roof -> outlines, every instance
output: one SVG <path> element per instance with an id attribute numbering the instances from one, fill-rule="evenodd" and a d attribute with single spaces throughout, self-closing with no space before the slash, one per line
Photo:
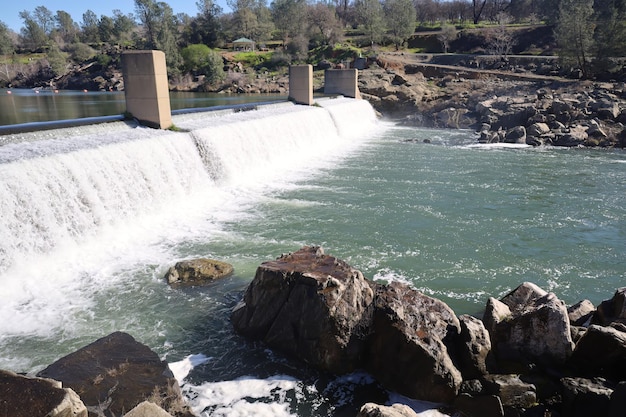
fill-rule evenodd
<path id="1" fill-rule="evenodd" d="M 255 43 L 255 42 L 247 38 L 243 37 L 238 39 L 234 41 L 232 42 L 234 43 Z"/>

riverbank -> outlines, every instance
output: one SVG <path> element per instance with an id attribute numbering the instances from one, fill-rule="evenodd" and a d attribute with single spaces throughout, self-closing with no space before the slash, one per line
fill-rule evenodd
<path id="1" fill-rule="evenodd" d="M 623 124 L 626 120 L 626 86 L 622 83 L 581 81 L 537 73 L 537 68 L 543 68 L 542 72 L 548 72 L 552 61 L 529 61 L 526 66 L 519 64 L 510 68 L 496 69 L 470 68 L 466 66 L 439 65 L 421 61 L 425 57 L 401 53 L 382 54 L 360 73 L 359 89 L 379 112 L 403 125 L 441 128 L 472 129 L 480 133 L 480 141 L 484 143 L 504 142 L 536 145 L 621 147 L 626 146 L 626 132 Z M 456 63 L 478 67 L 493 65 L 475 60 L 471 62 L 462 61 Z"/>

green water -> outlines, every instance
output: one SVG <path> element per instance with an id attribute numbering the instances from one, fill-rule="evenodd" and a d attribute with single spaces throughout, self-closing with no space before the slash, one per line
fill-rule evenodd
<path id="1" fill-rule="evenodd" d="M 198 353 L 210 358 L 192 371 L 185 387 L 197 410 L 226 415 L 241 415 L 236 402 L 209 402 L 217 390 L 243 390 L 229 385 L 246 375 L 261 379 L 261 386 L 274 387 L 267 377 L 286 375 L 283 387 L 267 395 L 244 393 L 240 399 L 251 407 L 261 407 L 255 415 L 354 415 L 360 388 L 365 398 L 385 401 L 388 395 L 362 376 L 341 379 L 316 373 L 302 364 L 235 335 L 229 323 L 230 312 L 261 263 L 306 245 L 318 245 L 362 271 L 366 277 L 380 281 L 401 280 L 448 303 L 457 313 L 480 314 L 489 296 L 499 297 L 526 280 L 534 282 L 570 304 L 586 298 L 596 304 L 611 297 L 616 288 L 626 285 L 626 152 L 619 150 L 532 148 L 477 148 L 473 132 L 390 127 L 345 151 L 328 150 L 326 155 L 270 180 L 264 187 L 233 185 L 206 189 L 218 201 L 205 211 L 190 197 L 176 200 L 180 221 L 152 222 L 149 212 L 137 219 L 137 228 L 151 236 L 143 245 L 125 246 L 116 239 L 136 231 L 131 227 L 95 236 L 94 254 L 77 258 L 60 253 L 40 267 L 48 278 L 17 279 L 9 272 L 0 277 L 3 287 L 22 285 L 34 295 L 0 310 L 26 320 L 19 324 L 3 323 L 5 334 L 0 336 L 0 367 L 21 371 L 35 371 L 59 357 L 115 330 L 127 331 L 171 362 Z M 174 259 L 209 256 L 233 263 L 236 275 L 205 287 L 174 289 L 164 284 L 163 275 Z M 266 166 L 242 139 L 242 147 L 232 152 L 233 158 L 250 152 L 249 164 L 258 164 L 269 171 L 292 158 L 288 156 Z M 196 209 L 188 222 L 182 211 Z M 113 252 L 104 265 L 99 257 Z"/>
<path id="2" fill-rule="evenodd" d="M 105 116 L 122 115 L 126 109 L 124 92 L 113 92 L 58 90 L 4 89 L 0 89 L 0 126 L 4 125 Z M 170 104 L 172 110 L 201 107 L 225 106 L 239 104 L 272 101 L 284 101 L 287 97 L 275 94 L 261 95 L 256 94 L 252 95 L 241 94 L 235 95 L 209 93 L 170 92 Z"/>

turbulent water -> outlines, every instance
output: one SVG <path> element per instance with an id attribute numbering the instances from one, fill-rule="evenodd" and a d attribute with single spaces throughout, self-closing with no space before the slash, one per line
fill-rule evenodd
<path id="1" fill-rule="evenodd" d="M 524 281 L 533 281 L 571 304 L 585 297 L 596 303 L 611 296 L 616 287 L 624 286 L 626 241 L 626 152 L 603 150 L 475 146 L 473 132 L 404 128 L 376 121 L 368 103 L 341 99 L 320 101 L 322 107 L 300 107 L 287 104 L 268 106 L 253 112 L 180 115 L 174 120 L 182 132 L 163 132 L 114 124 L 107 134 L 85 128 L 69 133 L 24 137 L 0 148 L 0 368 L 33 373 L 64 355 L 115 330 L 127 331 L 170 362 L 196 412 L 214 416 L 266 415 L 271 416 L 352 415 L 363 401 L 404 401 L 420 411 L 429 407 L 381 390 L 367 374 L 353 374 L 339 378 L 318 373 L 232 333 L 228 314 L 261 262 L 314 243 L 380 281 L 401 280 L 448 303 L 458 313 L 480 313 L 488 296 L 500 296 Z M 236 275 L 205 287 L 171 289 L 162 280 L 166 270 L 177 260 L 201 256 L 215 257 L 234 264 Z"/>

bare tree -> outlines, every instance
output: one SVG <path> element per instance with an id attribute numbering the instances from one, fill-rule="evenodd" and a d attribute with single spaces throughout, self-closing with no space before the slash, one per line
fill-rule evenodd
<path id="1" fill-rule="evenodd" d="M 508 56 L 511 52 L 515 42 L 513 35 L 510 30 L 508 30 L 507 25 L 512 21 L 512 17 L 508 14 L 504 12 L 500 12 L 496 17 L 498 25 L 494 28 L 489 29 L 489 33 L 487 35 L 488 43 L 487 50 L 489 54 L 497 56 L 503 60 L 507 60 Z"/>
<path id="2" fill-rule="evenodd" d="M 487 2 L 487 0 L 472 0 L 472 8 L 473 20 L 474 24 L 477 24 L 480 20 L 484 9 Z"/>

